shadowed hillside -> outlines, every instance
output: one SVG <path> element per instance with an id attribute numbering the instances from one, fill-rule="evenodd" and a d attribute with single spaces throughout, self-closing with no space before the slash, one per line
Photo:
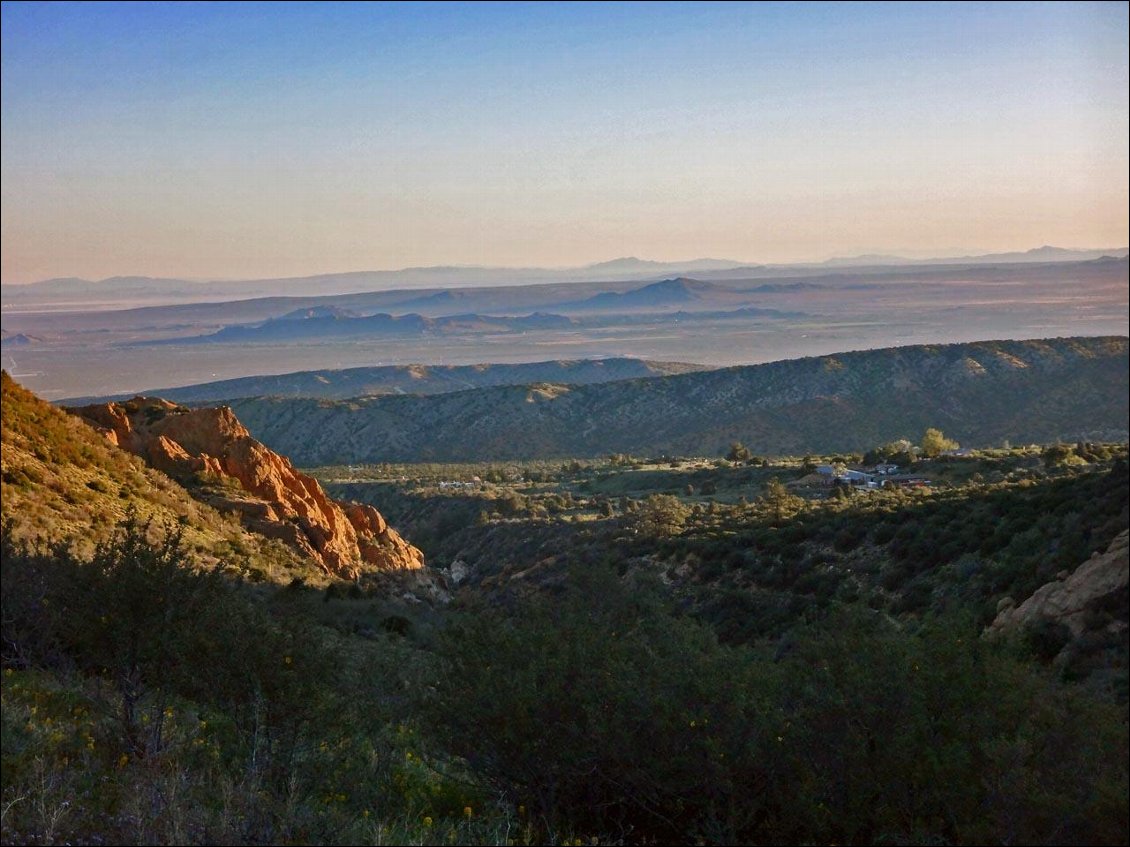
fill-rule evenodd
<path id="1" fill-rule="evenodd" d="M 148 389 L 144 394 L 183 403 L 206 403 L 245 397 L 267 396 L 345 399 L 361 396 L 387 394 L 434 394 L 501 385 L 518 385 L 536 382 L 562 382 L 582 384 L 652 376 L 660 376 L 703 370 L 706 366 L 684 363 L 618 358 L 587 360 L 564 360 L 515 364 L 491 364 L 456 366 L 432 365 L 405 365 L 305 371 L 287 374 L 258 376 L 204 383 L 176 388 Z M 97 399 L 128 399 L 132 394 L 106 398 L 77 398 L 74 403 L 91 402 Z"/>
<path id="2" fill-rule="evenodd" d="M 251 399 L 235 401 L 234 408 L 254 436 L 305 466 L 366 461 L 460 461 L 598 455 L 617 452 L 717 455 L 734 439 L 761 453 L 797 453 L 861 449 L 937 427 L 970 446 L 1005 440 L 1051 442 L 1060 439 L 1125 439 L 1128 408 L 1128 356 L 1125 336 L 902 347 L 792 360 L 762 365 L 579 387 L 550 384 L 494 388 L 429 397 L 377 397 L 338 402 L 303 400 Z"/>

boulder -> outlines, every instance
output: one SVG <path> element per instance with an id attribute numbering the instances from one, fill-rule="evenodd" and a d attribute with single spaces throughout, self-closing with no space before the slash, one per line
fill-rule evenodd
<path id="1" fill-rule="evenodd" d="M 1128 531 L 1123 530 L 1111 543 L 1106 551 L 1096 553 L 1069 575 L 1044 584 L 1020 605 L 1000 604 L 997 616 L 989 628 L 992 633 L 1007 630 L 1044 620 L 1062 623 L 1068 627 L 1074 637 L 1079 637 L 1086 629 L 1086 615 L 1089 609 L 1115 594 L 1125 594 L 1130 583 L 1130 559 L 1128 555 Z"/>

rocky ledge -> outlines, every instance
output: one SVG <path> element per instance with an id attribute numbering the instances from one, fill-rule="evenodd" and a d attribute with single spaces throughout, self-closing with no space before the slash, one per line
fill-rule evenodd
<path id="1" fill-rule="evenodd" d="M 1005 630 L 1042 620 L 1058 622 L 1067 626 L 1076 638 L 1085 631 L 1088 611 L 1113 597 L 1124 596 L 1130 582 L 1130 556 L 1128 552 L 1128 531 L 1122 531 L 1111 543 L 1105 552 L 1098 552 L 1074 571 L 1042 586 L 1033 595 L 1017 606 L 1005 601 L 991 627 L 991 631 Z"/>
<path id="2" fill-rule="evenodd" d="M 329 498 L 316 480 L 296 470 L 287 458 L 277 454 L 252 437 L 228 406 L 192 410 L 157 398 L 136 397 L 131 400 L 68 409 L 100 430 L 112 443 L 143 458 L 151 466 L 185 483 L 202 499 L 221 510 L 235 512 L 249 530 L 284 541 L 311 557 L 329 574 L 353 580 L 366 571 L 418 570 L 423 567 L 423 554 L 393 530 L 375 508 L 357 503 L 342 504 Z"/>

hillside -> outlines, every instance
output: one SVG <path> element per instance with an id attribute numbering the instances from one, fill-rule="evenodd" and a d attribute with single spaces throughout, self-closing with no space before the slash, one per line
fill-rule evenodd
<path id="1" fill-rule="evenodd" d="M 1126 592 L 1112 593 L 1086 574 L 1124 553 L 1128 481 L 1125 444 L 994 450 L 913 463 L 936 487 L 788 494 L 808 473 L 806 460 L 645 462 L 620 455 L 590 462 L 323 469 L 336 491 L 373 504 L 411 531 L 455 598 L 446 606 L 392 598 L 366 584 L 248 586 L 182 567 L 176 547 L 147 551 L 128 530 L 91 565 L 71 555 L 4 544 L 3 700 L 5 843 L 664 843 L 1126 843 Z M 139 400 L 113 437 L 177 455 L 170 443 L 213 457 L 189 436 L 206 420 L 205 433 L 237 427 L 231 413 Z M 1053 618 L 1024 624 L 998 640 L 979 637 L 998 610 L 1046 595 L 1048 581 L 1064 583 L 1084 617 L 1078 632 Z M 542 386 L 530 397 L 549 403 L 558 389 Z M 24 425 L 30 436 L 50 428 L 42 417 Z M 858 462 L 859 458 L 822 456 L 813 462 Z"/>
<path id="2" fill-rule="evenodd" d="M 95 404 L 70 410 L 104 434 L 111 443 L 142 457 L 151 466 L 186 484 L 193 495 L 224 511 L 236 513 L 247 528 L 263 536 L 278 539 L 317 564 L 330 576 L 353 579 L 372 571 L 421 570 L 423 556 L 388 526 L 381 514 L 369 506 L 336 502 L 327 496 L 317 481 L 296 471 L 288 460 L 255 441 L 227 407 L 191 410 L 163 400 L 138 397 L 124 403 Z"/>
<path id="3" fill-rule="evenodd" d="M 584 384 L 652 376 L 660 376 L 704 370 L 706 366 L 677 362 L 663 362 L 639 359 L 616 358 L 585 360 L 563 360 L 514 364 L 490 364 L 457 366 L 435 365 L 404 365 L 304 371 L 293 373 L 224 380 L 174 388 L 153 388 L 141 393 L 181 403 L 206 403 L 245 397 L 267 396 L 342 399 L 379 394 L 434 394 L 501 385 L 522 385 L 537 382 L 565 382 L 571 384 Z M 77 398 L 73 403 L 91 402 L 96 399 L 128 399 L 129 394 L 107 398 Z"/>
<path id="4" fill-rule="evenodd" d="M 183 526 L 186 543 L 201 564 L 235 560 L 237 569 L 281 580 L 327 576 L 355 579 L 363 573 L 421 569 L 424 563 L 420 552 L 403 540 L 371 506 L 339 503 L 327 497 L 318 482 L 295 471 L 287 460 L 252 440 L 228 409 L 190 410 L 157 400 L 84 407 L 77 418 L 43 402 L 3 373 L 3 515 L 12 522 L 13 537 L 54 544 L 72 537 L 82 550 L 108 538 L 117 524 L 131 513 L 158 526 Z"/>
<path id="5" fill-rule="evenodd" d="M 113 444 L 82 421 L 40 400 L 9 377 L 6 371 L 2 375 L 2 445 L 0 449 L 2 512 L 15 537 L 51 544 L 70 539 L 83 551 L 108 538 L 116 525 L 131 511 L 157 525 L 182 526 L 187 547 L 196 561 L 205 565 L 223 560 L 238 570 L 287 581 L 294 575 L 313 576 L 313 565 L 280 543 L 244 530 L 236 519 L 194 499 L 185 488 Z"/>
<path id="6" fill-rule="evenodd" d="M 244 399 L 232 406 L 253 435 L 303 466 L 376 461 L 457 461 L 603 455 L 614 452 L 717 455 L 736 439 L 759 453 L 794 453 L 860 450 L 937 427 L 967 445 L 1083 438 L 1125 440 L 1128 410 L 1128 343 L 1124 336 L 901 347 L 791 360 L 762 365 L 584 386 L 552 385 L 500 387 L 435 396 L 378 397 L 336 402 L 310 400 Z"/>

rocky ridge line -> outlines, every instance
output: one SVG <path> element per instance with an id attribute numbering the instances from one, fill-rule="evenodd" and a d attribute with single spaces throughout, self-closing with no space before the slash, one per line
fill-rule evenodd
<path id="1" fill-rule="evenodd" d="M 112 443 L 143 458 L 151 466 L 179 480 L 198 483 L 189 489 L 220 511 L 235 511 L 248 530 L 281 540 L 313 559 L 330 575 L 354 580 L 366 571 L 420 570 L 424 565 L 422 553 L 402 538 L 374 507 L 354 503 L 344 504 L 330 499 L 316 480 L 296 470 L 289 460 L 254 439 L 228 406 L 192 410 L 158 398 L 136 397 L 130 400 L 68 409 L 101 431 Z"/>

